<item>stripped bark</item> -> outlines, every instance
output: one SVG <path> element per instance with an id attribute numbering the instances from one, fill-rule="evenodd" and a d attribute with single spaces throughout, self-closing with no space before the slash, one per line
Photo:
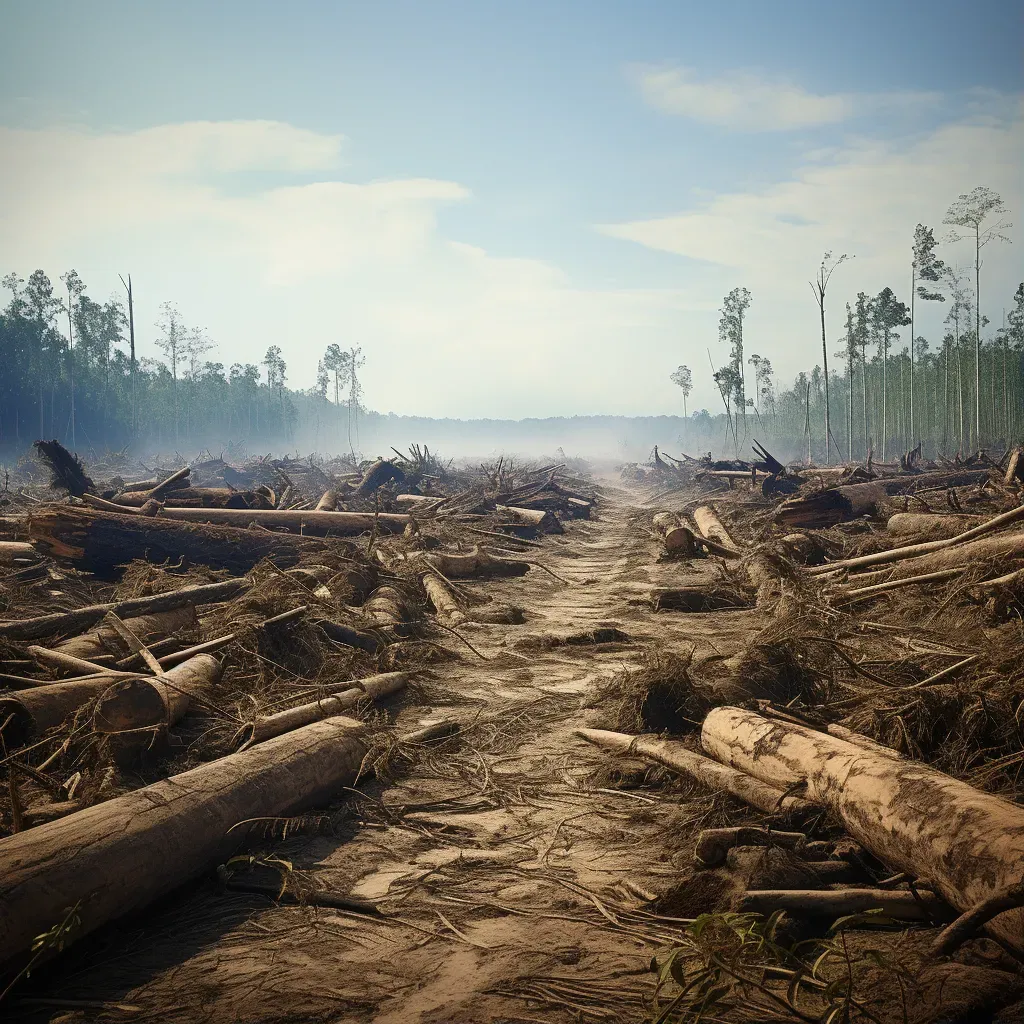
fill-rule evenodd
<path id="1" fill-rule="evenodd" d="M 889 517 L 886 528 L 886 534 L 901 541 L 919 542 L 952 538 L 985 521 L 986 517 L 975 515 L 947 515 L 905 512 L 895 514 Z"/>
<path id="2" fill-rule="evenodd" d="M 125 624 L 136 635 L 148 641 L 157 640 L 195 625 L 197 620 L 194 606 L 186 605 L 178 608 L 150 614 L 125 618 Z M 89 659 L 105 655 L 124 656 L 128 653 L 125 645 L 113 627 L 102 622 L 94 630 L 62 641 L 54 646 L 53 650 L 80 658 Z"/>
<path id="3" fill-rule="evenodd" d="M 704 505 L 699 507 L 693 511 L 693 519 L 702 536 L 721 545 L 725 548 L 734 551 L 739 551 L 739 547 L 734 541 L 715 511 L 709 506 Z"/>
<path id="4" fill-rule="evenodd" d="M 470 617 L 465 611 L 453 592 L 442 579 L 429 571 L 422 576 L 423 587 L 429 599 L 435 610 L 438 620 L 446 625 L 455 626 L 468 622 Z"/>
<path id="5" fill-rule="evenodd" d="M 756 713 L 725 706 L 709 712 L 700 735 L 703 748 L 710 756 L 782 790 L 804 782 L 806 799 L 829 808 L 842 821 L 850 835 L 877 858 L 894 869 L 927 879 L 952 907 L 963 913 L 1024 877 L 1024 807 L 976 789 L 927 766 L 881 749 L 869 749 L 803 726 L 764 718 Z M 989 932 L 1024 953 L 1024 910 L 1014 909 L 999 915 L 988 924 Z"/>

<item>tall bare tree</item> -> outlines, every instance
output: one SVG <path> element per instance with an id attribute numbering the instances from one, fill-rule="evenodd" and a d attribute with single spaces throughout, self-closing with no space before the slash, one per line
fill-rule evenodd
<path id="1" fill-rule="evenodd" d="M 991 241 L 1011 241 L 1004 232 L 1013 226 L 1011 222 L 1001 219 L 1001 215 L 1007 211 L 1002 199 L 995 191 L 983 186 L 978 186 L 969 193 L 960 195 L 947 211 L 943 223 L 965 229 L 964 233 L 953 231 L 949 235 L 950 241 L 973 239 L 975 246 L 975 408 L 975 432 L 980 445 L 981 434 L 980 399 L 981 332 L 980 289 L 981 249 Z M 986 221 L 993 216 L 1000 218 L 986 226 Z"/>
<path id="2" fill-rule="evenodd" d="M 825 389 L 825 443 L 826 465 L 830 464 L 830 445 L 835 442 L 831 434 L 829 393 L 829 375 L 828 371 L 825 302 L 827 289 L 832 275 L 839 265 L 853 257 L 843 254 L 834 260 L 831 251 L 824 253 L 816 278 L 810 284 L 819 308 L 824 369 Z"/>
<path id="3" fill-rule="evenodd" d="M 915 339 L 915 297 L 925 301 L 946 301 L 941 292 L 930 290 L 918 281 L 934 284 L 939 281 L 945 264 L 936 257 L 934 250 L 936 245 L 933 230 L 919 223 L 915 229 L 912 251 L 912 279 L 910 313 L 911 339 Z M 910 382 L 910 419 L 911 447 L 918 441 L 915 416 L 915 346 L 911 343 Z"/>

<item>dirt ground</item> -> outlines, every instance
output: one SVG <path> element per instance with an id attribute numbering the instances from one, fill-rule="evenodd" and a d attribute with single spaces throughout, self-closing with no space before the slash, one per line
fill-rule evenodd
<path id="1" fill-rule="evenodd" d="M 723 874 L 694 869 L 693 844 L 700 827 L 720 821 L 721 802 L 637 761 L 613 762 L 573 734 L 578 727 L 611 725 L 606 708 L 585 706 L 595 685 L 638 663 L 649 649 L 693 654 L 695 666 L 733 654 L 757 626 L 756 611 L 693 615 L 651 611 L 652 591 L 697 581 L 715 571 L 709 564 L 658 561 L 658 545 L 636 525 L 639 497 L 609 486 L 593 520 L 576 522 L 531 555 L 562 579 L 535 568 L 522 578 L 472 585 L 526 610 L 527 622 L 518 626 L 474 624 L 459 628 L 479 654 L 450 637 L 459 659 L 439 662 L 421 678 L 396 714 L 399 727 L 408 731 L 448 716 L 475 724 L 464 737 L 410 767 L 398 759 L 336 808 L 329 829 L 311 820 L 300 835 L 253 846 L 258 855 L 286 860 L 303 882 L 351 900 L 351 908 L 277 904 L 269 897 L 226 891 L 212 875 L 146 911 L 93 935 L 30 980 L 10 1009 L 18 1019 L 76 1021 L 96 1018 L 96 1008 L 77 1001 L 105 1001 L 100 1019 L 212 1022 L 359 1021 L 381 1023 L 643 1021 L 654 985 L 650 960 L 678 936 L 685 919 L 725 906 L 731 884 Z M 629 635 L 609 643 L 561 644 L 552 641 L 607 627 Z M 48 999 L 46 1007 L 31 1005 L 32 995 Z"/>

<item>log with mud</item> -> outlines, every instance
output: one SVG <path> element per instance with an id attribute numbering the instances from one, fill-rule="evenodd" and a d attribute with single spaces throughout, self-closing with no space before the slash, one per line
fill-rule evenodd
<path id="1" fill-rule="evenodd" d="M 0 840 L 0 963 L 28 951 L 35 938 L 66 919 L 70 908 L 76 908 L 80 923 L 70 937 L 75 940 L 114 919 L 140 909 L 227 858 L 246 840 L 246 821 L 292 815 L 326 803 L 354 782 L 366 751 L 362 724 L 345 717 L 320 721 L 149 786 Z"/>
<path id="2" fill-rule="evenodd" d="M 950 905 L 963 913 L 1024 877 L 1024 807 L 979 790 L 923 764 L 877 749 L 870 749 L 800 725 L 765 718 L 754 712 L 723 706 L 708 713 L 703 725 L 700 743 L 707 754 L 776 788 L 787 789 L 804 783 L 804 797 L 833 811 L 853 838 L 879 860 L 895 870 L 928 880 Z M 1018 952 L 1024 952 L 1024 910 L 1017 908 L 998 915 L 987 925 L 988 931 Z"/>

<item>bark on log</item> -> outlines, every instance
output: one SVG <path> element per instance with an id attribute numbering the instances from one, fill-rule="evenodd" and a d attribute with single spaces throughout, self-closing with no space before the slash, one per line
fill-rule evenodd
<path id="1" fill-rule="evenodd" d="M 511 518 L 515 524 L 530 526 L 542 533 L 557 534 L 565 533 L 557 518 L 550 510 L 542 509 L 531 509 L 500 505 L 496 505 L 496 511 L 503 513 Z"/>
<path id="2" fill-rule="evenodd" d="M 204 523 L 245 528 L 252 523 L 271 528 L 284 528 L 307 537 L 322 536 L 350 536 L 372 531 L 375 527 L 379 533 L 401 533 L 411 521 L 409 515 L 393 513 L 351 512 L 329 512 L 310 510 L 266 509 L 224 509 L 164 508 L 159 519 L 180 520 L 190 523 Z"/>
<path id="3" fill-rule="evenodd" d="M 375 654 L 382 645 L 379 640 L 374 636 L 345 625 L 327 620 L 319 620 L 317 624 L 328 638 L 338 643 Z"/>
<path id="4" fill-rule="evenodd" d="M 859 569 L 877 565 L 883 565 L 958 546 L 1017 523 L 1024 520 L 1024 505 L 988 520 L 969 530 L 950 539 L 933 541 L 895 548 L 871 554 L 824 564 L 808 570 L 811 576 L 840 569 Z M 947 567 L 943 565 L 937 568 Z"/>
<path id="5" fill-rule="evenodd" d="M 241 576 L 264 558 L 270 558 L 283 567 L 297 562 L 303 553 L 323 551 L 326 542 L 312 538 L 170 519 L 115 514 L 65 506 L 53 506 L 33 515 L 29 519 L 30 535 L 36 546 L 47 553 L 75 561 L 79 567 L 102 576 L 113 576 L 122 565 L 136 558 L 156 563 L 179 563 L 183 557 L 193 563 L 226 569 Z M 171 513 L 198 513 L 200 517 L 211 515 L 278 515 L 272 511 L 173 509 Z M 280 515 L 307 515 L 312 513 L 285 513 Z M 342 515 L 338 513 L 317 513 L 321 515 Z"/>
<path id="6" fill-rule="evenodd" d="M 695 848 L 695 858 L 704 867 L 716 867 L 725 862 L 729 851 L 736 847 L 780 847 L 791 850 L 799 850 L 806 842 L 806 836 L 800 832 L 789 832 L 745 826 L 701 830 Z"/>
<path id="7" fill-rule="evenodd" d="M 236 491 L 229 488 L 210 488 L 184 487 L 169 492 L 160 499 L 166 507 L 223 508 L 235 509 L 266 508 L 270 505 L 264 497 L 253 492 Z M 126 491 L 116 496 L 114 503 L 130 507 L 140 508 L 153 498 L 150 492 L 142 491 Z"/>
<path id="8" fill-rule="evenodd" d="M 149 642 L 160 639 L 195 625 L 197 620 L 194 606 L 186 605 L 178 608 L 150 614 L 125 618 L 125 624 L 136 636 Z M 114 628 L 102 623 L 94 630 L 68 639 L 54 645 L 53 650 L 79 658 L 92 659 L 98 656 L 109 655 L 124 657 L 129 653 L 126 646 Z"/>
<path id="9" fill-rule="evenodd" d="M 9 750 L 20 747 L 52 727 L 62 724 L 81 707 L 107 690 L 112 684 L 125 678 L 124 673 L 104 673 L 58 683 L 27 688 L 0 698 L 0 720 L 12 714 L 13 718 L 3 734 Z"/>
<path id="10" fill-rule="evenodd" d="M 633 736 L 612 731 L 593 729 L 577 729 L 576 734 L 584 740 L 620 756 L 640 757 L 663 765 L 713 790 L 727 793 L 765 813 L 806 813 L 814 810 L 813 806 L 800 797 L 786 796 L 783 789 L 764 784 L 751 776 L 687 748 L 682 743 L 658 739 L 648 736 Z"/>
<path id="11" fill-rule="evenodd" d="M 652 518 L 652 524 L 655 530 L 662 539 L 666 551 L 670 554 L 690 558 L 696 554 L 696 543 L 693 532 L 683 524 L 675 513 L 667 511 L 658 513 Z"/>
<path id="12" fill-rule="evenodd" d="M 971 569 L 990 561 L 1000 567 L 1006 566 L 1024 559 L 1024 531 L 979 538 L 980 539 L 923 555 L 901 562 L 892 568 L 892 578 L 898 579 L 955 568 Z"/>
<path id="13" fill-rule="evenodd" d="M 732 707 L 713 709 L 705 719 L 700 742 L 709 755 L 759 779 L 767 785 L 783 789 L 805 782 L 807 799 L 829 808 L 842 821 L 850 835 L 877 858 L 895 870 L 926 878 L 953 907 L 963 913 L 1024 877 L 1024 807 L 976 789 L 927 766 L 880 750 L 870 750 L 829 735 Z M 1019 952 L 1024 952 L 1024 910 L 1014 909 L 993 918 L 987 929 Z"/>
<path id="14" fill-rule="evenodd" d="M 917 513 L 895 513 L 887 521 L 886 534 L 903 543 L 948 539 L 961 534 L 984 521 L 986 517 L 977 515 L 948 515 Z"/>
<path id="15" fill-rule="evenodd" d="M 367 677 L 343 691 L 272 715 L 259 718 L 247 725 L 236 735 L 235 742 L 244 748 L 308 725 L 314 722 L 340 715 L 364 701 L 376 701 L 401 691 L 408 682 L 409 672 L 392 672 Z"/>
<path id="16" fill-rule="evenodd" d="M 1024 481 L 1024 448 L 1018 447 L 1013 452 L 1008 463 L 1003 482 L 1007 485 L 1011 485 L 1018 480 Z"/>
<path id="17" fill-rule="evenodd" d="M 732 551 L 739 551 L 739 547 L 731 537 L 728 531 L 715 512 L 710 506 L 701 506 L 693 511 L 693 519 L 702 536 L 723 546 Z"/>
<path id="18" fill-rule="evenodd" d="M 466 613 L 450 588 L 437 576 L 429 572 L 423 575 L 422 580 L 423 586 L 428 598 L 433 606 L 439 622 L 449 626 L 457 626 L 469 621 L 470 616 Z"/>
<path id="19" fill-rule="evenodd" d="M 190 475 L 191 469 L 188 465 L 176 471 L 152 488 L 149 492 L 148 498 L 157 499 L 163 495 L 173 490 L 181 489 L 182 486 L 188 486 L 183 483 Z"/>
<path id="20" fill-rule="evenodd" d="M 355 492 L 356 496 L 366 496 L 371 494 L 378 488 L 392 481 L 403 482 L 405 478 L 404 472 L 393 463 L 386 460 L 378 460 L 366 470 Z"/>
<path id="21" fill-rule="evenodd" d="M 864 516 L 874 516 L 878 513 L 887 496 L 886 489 L 877 482 L 837 486 L 809 495 L 787 499 L 778 508 L 775 518 L 776 522 L 790 529 L 823 528 Z"/>
<path id="22" fill-rule="evenodd" d="M 398 637 L 408 633 L 408 628 L 405 624 L 409 622 L 411 618 L 404 595 L 393 587 L 384 586 L 378 588 L 367 600 L 360 610 L 365 617 L 378 626 L 391 628 Z"/>
<path id="23" fill-rule="evenodd" d="M 100 696 L 93 714 L 93 726 L 98 733 L 110 735 L 135 730 L 150 729 L 174 725 L 184 716 L 194 698 L 200 698 L 221 678 L 222 666 L 219 660 L 208 654 L 198 654 L 165 672 L 162 676 L 140 676 L 114 683 Z"/>
<path id="24" fill-rule="evenodd" d="M 22 620 L 0 622 L 0 638 L 12 640 L 34 640 L 62 633 L 74 633 L 88 628 L 103 619 L 110 610 L 123 619 L 141 615 L 148 615 L 185 607 L 226 601 L 249 589 L 251 585 L 246 579 L 232 579 L 216 583 L 185 587 L 170 592 L 112 603 L 93 605 L 66 612 L 53 613 Z"/>
<path id="25" fill-rule="evenodd" d="M 316 723 L 63 818 L 0 840 L 0 963 L 28 950 L 35 937 L 65 919 L 69 907 L 78 907 L 81 924 L 71 937 L 75 940 L 111 920 L 142 908 L 230 856 L 245 840 L 247 829 L 238 824 L 255 819 L 291 815 L 326 803 L 345 786 L 352 785 L 366 752 L 362 724 L 346 718 L 334 718 Z"/>
<path id="26" fill-rule="evenodd" d="M 417 552 L 410 561 L 421 561 L 436 568 L 447 579 L 464 579 L 479 576 L 499 576 L 504 577 L 524 575 L 529 569 L 529 563 L 513 560 L 496 558 L 480 547 L 475 546 L 467 553 Z"/>
<path id="27" fill-rule="evenodd" d="M 769 915 L 777 910 L 796 916 L 836 918 L 880 909 L 885 916 L 901 920 L 922 921 L 948 920 L 950 916 L 948 906 L 933 893 L 921 889 L 918 893 L 864 888 L 846 888 L 838 890 L 750 890 L 739 897 L 738 908 L 739 912 Z"/>
<path id="28" fill-rule="evenodd" d="M 336 511 L 338 500 L 338 494 L 336 489 L 329 489 L 323 493 L 316 506 L 316 511 Z"/>

